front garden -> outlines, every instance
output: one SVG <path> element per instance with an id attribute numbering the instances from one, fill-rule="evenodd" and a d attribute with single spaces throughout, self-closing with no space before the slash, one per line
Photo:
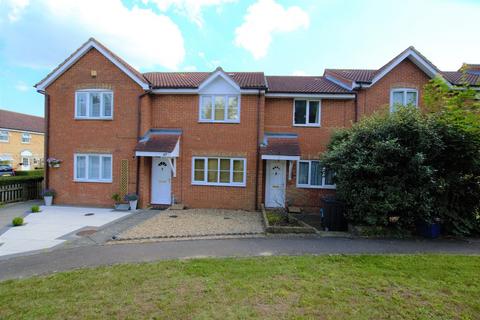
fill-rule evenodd
<path id="1" fill-rule="evenodd" d="M 0 319 L 221 319 L 477 319 L 480 312 L 480 283 L 478 279 L 480 260 L 478 256 L 408 255 L 395 256 L 321 256 L 242 258 L 163 261 L 158 263 L 132 264 L 86 269 L 20 280 L 12 280 L 0 283 Z"/>

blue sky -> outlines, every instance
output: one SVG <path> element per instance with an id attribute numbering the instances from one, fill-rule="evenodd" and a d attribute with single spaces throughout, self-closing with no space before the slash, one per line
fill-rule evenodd
<path id="1" fill-rule="evenodd" d="M 305 75 L 322 75 L 324 68 L 378 68 L 407 47 L 413 45 L 442 70 L 457 70 L 463 62 L 480 63 L 480 44 L 478 40 L 480 9 L 480 0 L 404 0 L 400 1 L 386 0 L 336 0 L 299 1 L 281 0 L 85 0 L 80 1 L 58 0 L 0 0 L 0 108 L 37 115 L 43 115 L 43 97 L 32 87 L 92 35 L 141 71 L 210 71 L 219 65 L 229 71 L 264 71 L 268 74 Z"/>

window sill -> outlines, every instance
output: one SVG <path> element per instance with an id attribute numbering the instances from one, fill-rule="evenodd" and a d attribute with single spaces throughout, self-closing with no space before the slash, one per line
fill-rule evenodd
<path id="1" fill-rule="evenodd" d="M 213 121 L 199 120 L 198 123 L 207 124 L 240 124 L 240 121 Z"/>
<path id="2" fill-rule="evenodd" d="M 302 185 L 298 185 L 297 183 L 296 187 L 302 189 L 320 189 L 335 190 L 336 188 L 336 186 L 320 186 Z"/>
<path id="3" fill-rule="evenodd" d="M 246 184 L 236 184 L 218 183 L 206 183 L 196 182 L 192 182 L 191 185 L 200 186 L 204 186 L 221 187 L 246 187 Z"/>
<path id="4" fill-rule="evenodd" d="M 322 126 L 319 124 L 293 124 L 294 127 L 312 127 L 317 128 Z"/>
<path id="5" fill-rule="evenodd" d="M 112 183 L 112 180 L 109 181 L 105 180 L 80 180 L 74 179 L 73 182 L 84 183 L 103 183 L 105 184 Z"/>
<path id="6" fill-rule="evenodd" d="M 92 121 L 113 121 L 113 117 L 109 118 L 81 118 L 75 117 L 74 120 L 89 121 L 87 120 Z"/>

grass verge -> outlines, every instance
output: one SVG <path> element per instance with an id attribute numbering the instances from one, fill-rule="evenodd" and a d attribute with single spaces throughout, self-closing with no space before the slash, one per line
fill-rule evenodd
<path id="1" fill-rule="evenodd" d="M 480 256 L 421 255 L 379 256 L 360 255 L 356 256 L 311 256 L 213 259 L 165 261 L 156 263 L 130 264 L 79 270 L 20 280 L 12 280 L 0 283 L 0 319 L 68 319 L 103 318 L 136 319 L 149 318 L 178 319 L 379 319 L 478 319 L 480 314 Z"/>

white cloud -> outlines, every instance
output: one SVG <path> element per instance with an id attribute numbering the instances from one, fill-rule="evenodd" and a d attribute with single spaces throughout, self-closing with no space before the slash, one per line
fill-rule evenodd
<path id="1" fill-rule="evenodd" d="M 91 36 L 97 39 L 134 66 L 148 68 L 158 65 L 174 70 L 183 60 L 185 55 L 184 42 L 180 29 L 168 16 L 156 14 L 151 9 L 143 9 L 136 7 L 129 9 L 122 4 L 121 0 L 85 0 L 81 1 L 65 0 L 38 0 L 24 6 L 21 17 L 14 22 L 0 22 L 1 33 L 0 38 L 5 44 L 3 48 L 5 56 L 15 64 L 32 67 L 46 67 L 50 68 L 57 65 Z M 10 7 L 5 8 L 0 2 L 0 19 L 5 15 L 18 14 Z"/>
<path id="2" fill-rule="evenodd" d="M 247 13 L 244 17 L 244 22 L 235 30 L 236 36 L 234 41 L 236 45 L 245 49 L 251 52 L 255 59 L 259 59 L 266 56 L 269 47 L 272 40 L 272 34 L 277 33 L 282 33 L 291 32 L 301 28 L 308 28 L 309 24 L 309 15 L 298 6 L 293 6 L 286 8 L 279 4 L 273 0 L 259 0 L 248 8 Z"/>
<path id="3" fill-rule="evenodd" d="M 197 67 L 193 65 L 188 65 L 184 67 L 183 70 L 187 72 L 190 72 L 197 71 Z"/>
<path id="4" fill-rule="evenodd" d="M 144 3 L 152 3 L 156 5 L 160 11 L 165 12 L 169 10 L 169 9 L 173 9 L 176 13 L 181 14 L 186 16 L 200 27 L 202 27 L 204 22 L 202 15 L 202 11 L 204 7 L 215 6 L 218 14 L 219 10 L 221 13 L 221 5 L 228 3 L 236 2 L 238 0 L 143 0 Z"/>
<path id="5" fill-rule="evenodd" d="M 21 81 L 19 81 L 15 86 L 15 87 L 18 91 L 25 92 L 30 90 L 33 89 L 32 86 L 27 85 L 25 82 Z"/>
<path id="6" fill-rule="evenodd" d="M 7 17 L 10 22 L 14 22 L 18 20 L 21 16 L 23 9 L 28 6 L 29 2 L 29 0 L 6 0 L 5 2 L 6 6 L 8 9 Z"/>

